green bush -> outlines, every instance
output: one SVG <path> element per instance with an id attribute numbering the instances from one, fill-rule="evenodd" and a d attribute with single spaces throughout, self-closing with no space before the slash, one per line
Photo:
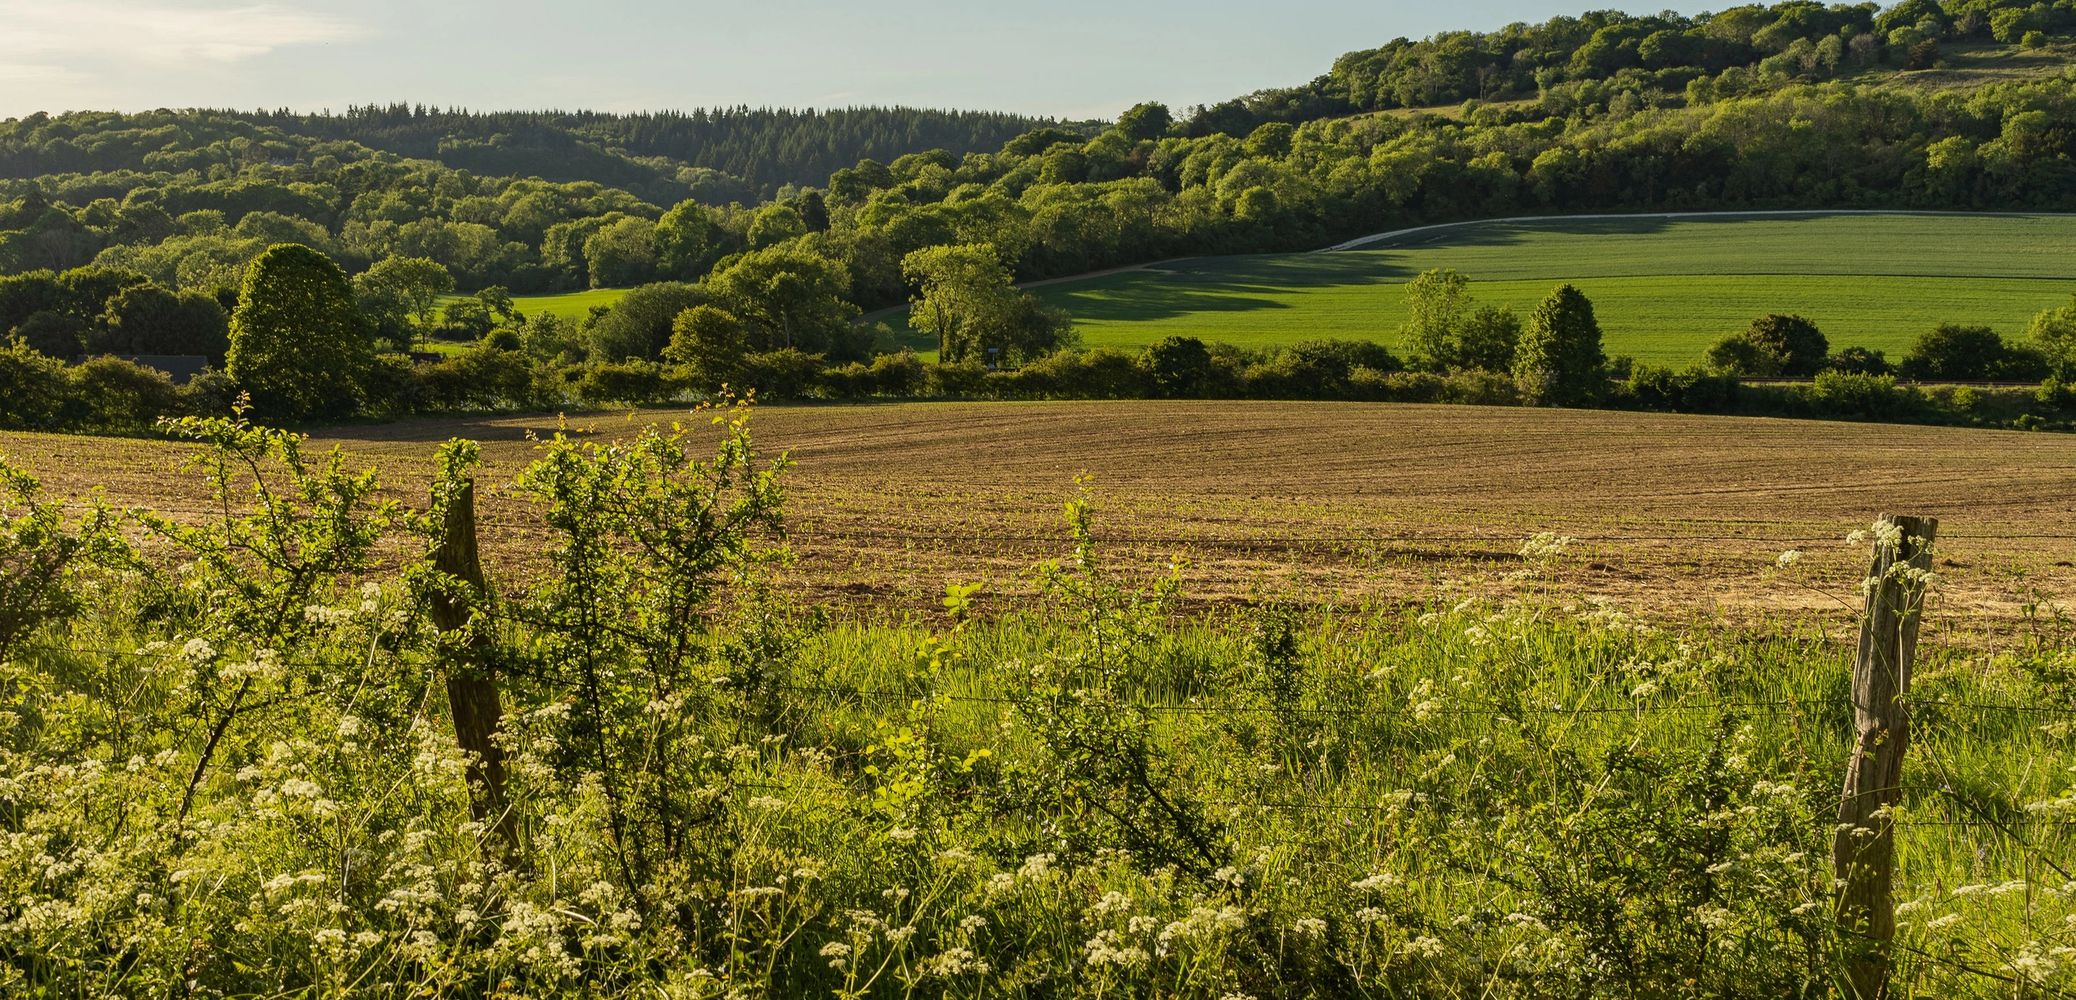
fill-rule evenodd
<path id="1" fill-rule="evenodd" d="M 1695 367 L 1677 371 L 1661 366 L 1637 365 L 1616 391 L 1616 400 L 1619 405 L 1641 409 L 1691 413 L 1719 413 L 1733 411 L 1740 401 L 1742 385 L 1734 374 Z"/>
<path id="2" fill-rule="evenodd" d="M 30 347 L 17 338 L 0 352 L 0 422 L 11 429 L 55 430 L 63 427 L 72 393 L 72 387 L 63 363 Z"/>
<path id="3" fill-rule="evenodd" d="M 1888 362 L 1883 352 L 1856 346 L 1841 349 L 1828 360 L 1828 367 L 1832 370 L 1853 374 L 1876 375 L 1895 375 L 1895 367 Z"/>
<path id="4" fill-rule="evenodd" d="M 957 398 L 977 395 L 986 383 L 988 370 L 977 362 L 947 364 L 941 363 L 929 366 L 925 383 L 925 391 L 930 396 L 944 398 Z"/>
<path id="5" fill-rule="evenodd" d="M 1898 369 L 1903 377 L 1918 381 L 1957 380 L 1964 381 L 1987 380 L 2036 381 L 2050 374 L 2048 361 L 2041 352 L 2029 346 L 2010 344 L 1989 327 L 1943 324 L 1918 338 Z"/>
<path id="6" fill-rule="evenodd" d="M 441 411 L 491 411 L 536 409 L 556 402 L 556 394 L 543 377 L 543 371 L 523 352 L 492 349 L 486 346 L 460 352 L 437 362 L 416 366 L 415 373 L 423 391 L 417 396 L 417 408 Z"/>
<path id="7" fill-rule="evenodd" d="M 783 399 L 803 398 L 815 386 L 824 362 L 823 355 L 805 353 L 792 347 L 778 350 L 747 354 L 742 357 L 738 375 L 740 381 L 730 387 L 738 391 L 754 390 L 760 398 Z"/>
<path id="8" fill-rule="evenodd" d="M 1145 371 L 1156 393 L 1165 398 L 1190 398 L 1204 396 L 1212 386 L 1214 364 L 1211 352 L 1203 341 L 1193 337 L 1169 336 L 1148 347 L 1141 355 L 1138 363 Z"/>
<path id="9" fill-rule="evenodd" d="M 621 404 L 643 405 L 664 402 L 677 396 L 681 388 L 668 376 L 664 366 L 652 361 L 629 360 L 615 363 L 594 363 L 571 369 L 575 376 L 570 389 L 578 400 L 592 405 Z"/>
<path id="10" fill-rule="evenodd" d="M 1879 420 L 1890 419 L 1904 410 L 1908 394 L 1899 388 L 1894 377 L 1887 375 L 1863 375 L 1832 371 L 1818 374 L 1811 386 L 1809 397 L 1817 411 L 1823 415 Z"/>
<path id="11" fill-rule="evenodd" d="M 160 417 L 178 411 L 180 398 L 175 386 L 164 372 L 112 357 L 103 356 L 91 359 L 66 371 L 72 386 L 73 404 L 65 422 L 70 428 L 119 433 L 139 431 L 153 426 Z"/>

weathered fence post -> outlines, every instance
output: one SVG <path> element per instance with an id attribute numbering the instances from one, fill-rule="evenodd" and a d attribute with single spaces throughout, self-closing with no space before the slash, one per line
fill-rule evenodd
<path id="1" fill-rule="evenodd" d="M 1863 1000 L 1885 996 L 1894 928 L 1892 889 L 1894 850 L 1892 809 L 1900 802 L 1902 769 L 1909 738 L 1908 693 L 1937 519 L 1883 515 L 1876 523 L 1875 552 L 1866 587 L 1866 602 L 1852 683 L 1856 736 L 1845 779 L 1833 848 L 1834 874 L 1838 881 L 1837 914 L 1848 938 L 1847 969 L 1855 995 Z"/>
<path id="2" fill-rule="evenodd" d="M 517 828 L 506 799 L 506 776 L 501 748 L 493 740 L 502 723 L 501 699 L 490 660 L 488 638 L 479 632 L 470 638 L 468 645 L 446 665 L 446 683 L 458 747 L 468 755 L 467 778 L 471 793 L 471 812 L 476 821 L 491 824 L 507 850 L 517 847 Z M 432 621 L 441 632 L 456 632 L 467 626 L 473 610 L 489 593 L 478 554 L 472 479 L 458 483 L 446 507 L 442 540 L 434 555 L 434 568 L 462 584 L 464 595 L 441 590 L 432 597 Z"/>

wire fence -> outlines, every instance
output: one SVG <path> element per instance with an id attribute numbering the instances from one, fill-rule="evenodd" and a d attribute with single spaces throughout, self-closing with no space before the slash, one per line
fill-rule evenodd
<path id="1" fill-rule="evenodd" d="M 1204 546 L 1208 547 L 1463 544 L 1500 545 L 1517 551 L 1526 539 L 1518 530 L 1495 528 L 1484 531 L 1363 531 L 1320 533 L 1287 533 L 1226 524 L 1197 533 L 1094 530 L 1094 540 L 1103 544 L 1147 546 Z M 856 527 L 809 519 L 800 520 L 787 531 L 790 539 L 805 542 L 863 540 L 927 544 L 938 547 L 968 547 L 984 543 L 1069 545 L 1065 533 L 1005 531 L 989 527 L 969 535 L 944 526 L 913 530 L 879 527 Z M 1699 522 L 1692 532 L 1608 532 L 1588 529 L 1548 532 L 1555 537 L 1582 544 L 1663 543 L 1706 543 L 1718 547 L 1731 543 L 1763 543 L 1771 545 L 1843 546 L 1848 532 L 1768 533 L 1739 533 L 1736 522 Z M 1943 534 L 1942 542 L 1983 543 L 2065 541 L 2076 551 L 2076 528 L 2068 532 L 1983 532 Z M 249 510 L 153 503 L 147 510 L 154 514 L 204 518 L 250 517 Z M 518 531 L 553 531 L 542 519 L 477 514 L 480 527 Z M 63 508 L 86 511 L 97 506 L 85 500 L 56 501 Z M 398 513 L 419 516 L 429 513 L 421 508 L 405 506 Z M 108 504 L 118 512 L 147 509 Z M 1779 553 L 1763 553 L 1767 560 Z"/>
<path id="2" fill-rule="evenodd" d="M 1854 707 L 1849 699 L 1832 697 L 1682 701 L 1637 700 L 1621 704 L 1517 704 L 1452 702 L 1437 704 L 1375 704 L 1351 707 L 1119 699 L 1106 702 L 1109 708 L 1156 717 L 1180 717 L 1228 723 L 1274 719 L 1345 723 L 1411 720 L 1417 723 L 1532 718 L 1790 715 L 1802 717 L 1829 715 L 1843 742 Z M 1081 692 L 993 694 L 937 689 L 921 685 L 902 687 L 787 682 L 766 685 L 769 690 L 828 699 L 832 704 L 856 703 L 887 707 L 931 702 L 1003 710 L 1042 710 L 1050 703 L 1079 700 Z M 164 661 L 214 659 L 221 650 L 202 657 L 170 644 L 156 648 L 122 649 L 105 646 L 42 644 L 18 647 L 16 656 L 126 659 Z M 2018 827 L 2076 831 L 2076 819 L 2050 816 L 1927 818 L 1913 816 L 1895 822 L 1897 828 L 1946 828 L 1993 830 L 2008 833 Z M 1908 700 L 1909 708 L 2076 719 L 2076 704 L 2065 705 L 1928 698 Z M 1263 811 L 1324 812 L 1383 815 L 1403 813 L 1403 805 L 1329 801 L 1229 800 L 1212 798 L 1207 805 Z M 318 658 L 288 657 L 273 661 L 281 667 L 308 670 L 335 669 L 352 657 Z M 1905 794 L 1923 800 L 1953 796 L 1951 788 L 1911 784 Z M 532 675 L 532 679 L 554 682 L 555 678 Z"/>

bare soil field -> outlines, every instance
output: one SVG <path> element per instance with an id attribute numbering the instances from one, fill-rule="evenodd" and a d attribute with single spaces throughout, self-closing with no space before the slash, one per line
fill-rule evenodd
<path id="1" fill-rule="evenodd" d="M 948 580 L 980 580 L 997 596 L 1029 590 L 1028 567 L 1069 551 L 1059 509 L 1084 473 L 1098 494 L 1098 536 L 1117 565 L 1152 572 L 1181 559 L 1191 597 L 1209 603 L 1283 599 L 1308 603 L 1425 600 L 1440 594 L 1538 588 L 1652 617 L 1847 619 L 1865 556 L 1843 540 L 1883 511 L 1940 516 L 1944 618 L 1951 628 L 2076 602 L 2076 440 L 2064 436 L 1948 428 L 1582 411 L 1338 403 L 1069 402 L 764 407 L 753 422 L 762 449 L 791 453 L 792 584 L 834 604 L 928 608 Z M 453 436 L 481 440 L 487 462 L 483 536 L 489 562 L 513 586 L 540 564 L 545 536 L 509 484 L 557 418 L 536 416 L 440 420 L 320 431 L 315 438 L 377 465 L 400 499 L 421 498 L 436 444 Z M 177 468 L 185 446 L 157 441 L 0 433 L 0 452 L 67 497 L 103 488 L 112 503 L 198 510 L 204 484 Z M 675 410 L 573 416 L 570 428 L 607 439 L 686 415 Z M 1563 557 L 1541 568 L 1519 558 L 1524 539 L 1544 531 L 1576 538 Z M 1791 548 L 1804 557 L 1789 571 L 1775 564 Z"/>

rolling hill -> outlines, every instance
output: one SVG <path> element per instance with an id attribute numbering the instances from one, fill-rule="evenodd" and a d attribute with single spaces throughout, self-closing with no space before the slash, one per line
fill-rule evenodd
<path id="1" fill-rule="evenodd" d="M 1423 228 L 1337 252 L 1192 258 L 1033 289 L 1050 304 L 1068 311 L 1088 346 L 1139 347 L 1176 334 L 1258 348 L 1322 337 L 1396 341 L 1406 281 L 1429 268 L 1454 268 L 1470 276 L 1478 299 L 1527 312 L 1558 283 L 1575 283 L 1594 301 L 1610 354 L 1679 365 L 1697 360 L 1714 340 L 1769 312 L 1797 312 L 1817 322 L 1836 347 L 1861 346 L 1899 355 L 1917 335 L 1941 322 L 1987 324 L 2008 335 L 2022 333 L 2031 316 L 2076 294 L 2067 263 L 2076 252 L 2076 217 L 2043 214 L 2001 215 L 1810 213 L 1520 219 Z"/>

